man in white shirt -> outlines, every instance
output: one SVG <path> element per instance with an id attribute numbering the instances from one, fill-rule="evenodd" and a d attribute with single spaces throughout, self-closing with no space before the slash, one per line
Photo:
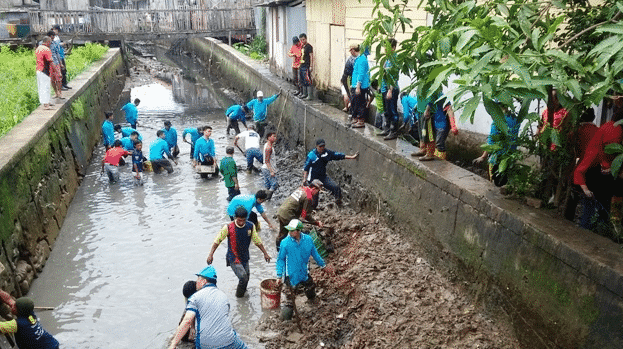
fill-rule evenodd
<path id="1" fill-rule="evenodd" d="M 260 148 L 260 142 L 261 136 L 255 131 L 255 125 L 249 125 L 248 130 L 240 133 L 234 139 L 234 145 L 244 153 L 246 157 L 247 161 L 247 172 L 250 173 L 254 168 L 253 164 L 255 159 L 256 159 L 263 164 L 263 157 Z M 242 150 L 238 144 L 239 139 L 244 139 L 244 150 Z"/>

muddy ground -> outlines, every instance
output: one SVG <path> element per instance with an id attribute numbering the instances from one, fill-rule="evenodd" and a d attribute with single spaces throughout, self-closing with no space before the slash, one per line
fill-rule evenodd
<path id="1" fill-rule="evenodd" d="M 521 348 L 508 320 L 501 310 L 490 313 L 473 301 L 463 289 L 465 285 L 455 284 L 432 266 L 400 232 L 386 225 L 382 217 L 360 212 L 357 207 L 350 207 L 347 198 L 343 207 L 337 207 L 329 193 L 322 192 L 316 217 L 327 226 L 319 232 L 335 249 L 325 260 L 335 271 L 331 274 L 325 273 L 312 263 L 311 274 L 317 285 L 317 299 L 312 304 L 302 295 L 297 298 L 301 331 L 296 320 L 282 321 L 277 311 L 257 326 L 257 334 L 267 349 L 326 348 Z M 279 204 L 300 184 L 305 153 L 305 149 L 287 149 L 281 141 L 277 148 L 280 187 L 271 200 Z M 134 57 L 128 86 L 136 86 L 154 78 L 164 80 L 174 70 L 152 59 Z M 193 348 L 191 343 L 183 343 L 177 348 Z"/>
<path id="2" fill-rule="evenodd" d="M 299 329 L 296 321 L 283 322 L 277 312 L 258 326 L 259 336 L 268 348 L 506 348 L 520 348 L 519 344 L 508 321 L 500 314 L 488 314 L 468 297 L 460 285 L 453 284 L 438 271 L 397 231 L 384 224 L 382 217 L 357 212 L 357 207 L 336 207 L 329 193 L 322 193 L 317 216 L 328 228 L 321 231 L 332 243 L 335 250 L 325 260 L 334 270 L 334 274 L 328 274 L 314 266 L 311 274 L 317 284 L 317 301 L 311 304 L 302 294 L 297 301 L 303 333 Z M 303 160 L 303 148 L 285 152 L 282 148 L 278 165 L 282 174 L 280 191 L 273 200 L 281 201 L 300 184 Z"/>

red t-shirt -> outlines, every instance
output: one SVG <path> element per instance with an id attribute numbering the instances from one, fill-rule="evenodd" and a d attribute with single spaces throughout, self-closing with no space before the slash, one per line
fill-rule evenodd
<path id="1" fill-rule="evenodd" d="M 52 60 L 52 55 L 51 51 L 49 47 L 43 45 L 39 45 L 36 49 L 35 51 L 36 59 L 36 70 L 39 71 L 43 72 L 44 70 L 44 64 L 47 60 L 47 62 L 51 62 Z"/>
<path id="2" fill-rule="evenodd" d="M 291 46 L 289 53 L 293 55 L 294 60 L 293 61 L 292 68 L 299 68 L 300 66 L 302 53 L 301 48 L 299 44 L 297 44 Z"/>
<path id="3" fill-rule="evenodd" d="M 598 130 L 598 128 L 595 124 L 591 123 L 582 123 L 578 129 L 577 134 L 575 138 L 576 142 L 575 151 L 576 149 L 576 155 L 581 161 L 584 157 L 587 148 L 590 141 L 594 136 Z"/>
<path id="4" fill-rule="evenodd" d="M 620 126 L 614 126 L 614 122 L 610 121 L 600 127 L 588 144 L 584 156 L 574 171 L 574 184 L 579 185 L 586 185 L 585 174 L 591 167 L 599 165 L 601 166 L 602 171 L 609 171 L 615 155 L 606 154 L 604 151 L 606 145 L 616 143 L 621 143 L 623 140 L 623 128 Z"/>
<path id="5" fill-rule="evenodd" d="M 111 147 L 106 153 L 104 160 L 104 162 L 112 165 L 117 166 L 119 165 L 119 162 L 122 156 L 130 155 L 130 153 L 122 148 L 120 147 Z"/>

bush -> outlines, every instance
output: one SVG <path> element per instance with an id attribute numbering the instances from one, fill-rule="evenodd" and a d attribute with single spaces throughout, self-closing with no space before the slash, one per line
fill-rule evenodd
<path id="1" fill-rule="evenodd" d="M 266 60 L 267 56 L 267 43 L 265 37 L 262 35 L 257 35 L 250 44 L 241 43 L 237 43 L 233 44 L 234 48 L 253 59 L 261 61 Z"/>
<path id="2" fill-rule="evenodd" d="M 39 106 L 38 94 L 36 80 L 36 62 L 34 50 L 21 47 L 14 51 L 8 45 L 1 45 L 0 50 L 0 84 L 1 88 L 0 93 L 0 136 L 2 136 Z M 87 45 L 73 49 L 72 54 L 66 57 L 67 71 L 67 79 L 70 80 L 83 71 L 89 64 L 98 59 L 109 49 L 99 44 L 87 44 Z"/>

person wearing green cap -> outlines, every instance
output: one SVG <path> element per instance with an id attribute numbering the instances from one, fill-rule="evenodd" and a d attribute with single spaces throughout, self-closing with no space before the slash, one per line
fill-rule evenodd
<path id="1" fill-rule="evenodd" d="M 217 277 L 216 271 L 213 266 L 209 265 L 196 275 L 197 276 L 196 287 L 197 291 L 189 298 L 186 309 L 186 313 L 182 321 L 177 328 L 176 333 L 169 346 L 169 349 L 175 349 L 184 335 L 189 329 L 194 322 L 197 329 L 195 340 L 195 349 L 248 349 L 247 345 L 241 340 L 233 328 L 230 321 L 229 316 L 230 305 L 227 297 L 224 292 L 220 290 L 216 287 Z"/>
<path id="2" fill-rule="evenodd" d="M 303 227 L 303 223 L 297 219 L 292 219 L 286 228 L 289 232 L 288 236 L 281 241 L 279 252 L 276 265 L 276 274 L 280 284 L 283 282 L 286 286 L 284 291 L 286 295 L 284 304 L 284 308 L 293 307 L 291 303 L 296 293 L 303 291 L 308 299 L 312 300 L 316 297 L 315 288 L 315 284 L 311 276 L 308 272 L 308 263 L 311 256 L 324 271 L 331 273 L 332 268 L 325 268 L 326 264 L 318 252 L 311 237 L 306 234 L 300 232 Z M 283 281 L 281 280 L 284 275 L 287 269 L 287 275 Z"/>
<path id="3" fill-rule="evenodd" d="M 0 332 L 4 334 L 14 334 L 15 341 L 19 349 L 59 349 L 59 342 L 53 336 L 43 329 L 34 312 L 34 302 L 29 297 L 21 297 L 15 301 L 17 312 L 17 318 L 9 321 L 0 322 Z"/>

